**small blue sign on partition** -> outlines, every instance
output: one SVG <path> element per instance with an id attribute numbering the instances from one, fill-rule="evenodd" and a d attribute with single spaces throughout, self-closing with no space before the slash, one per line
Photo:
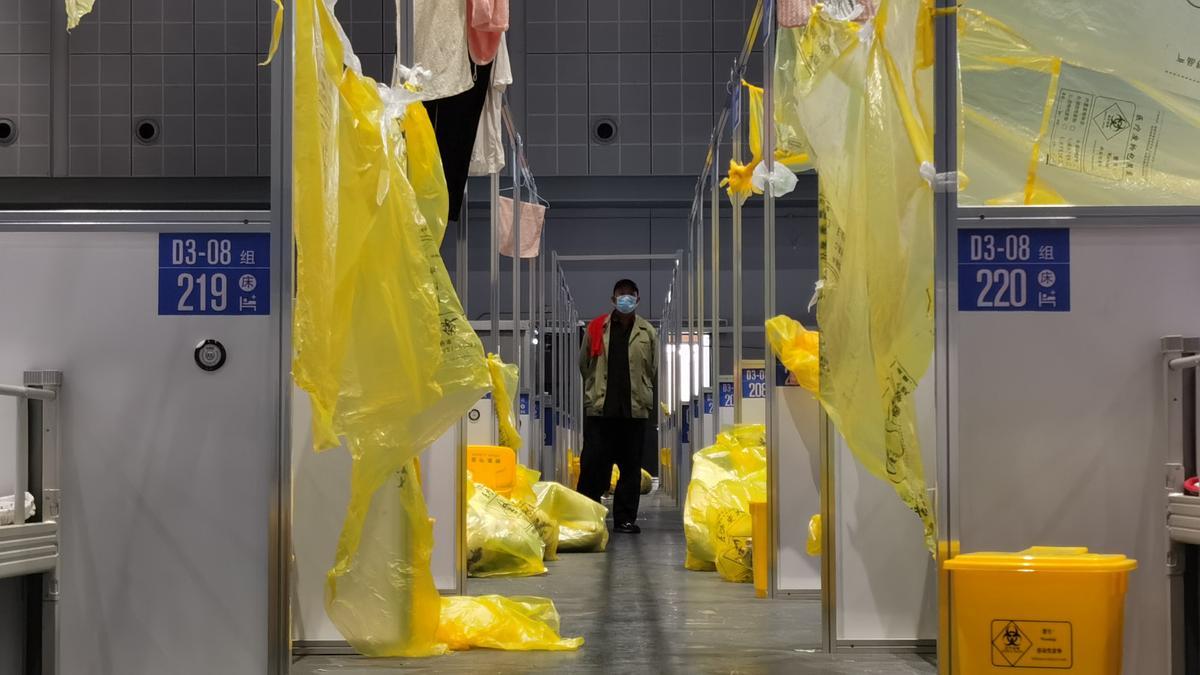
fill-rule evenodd
<path id="1" fill-rule="evenodd" d="M 1069 312 L 1071 308 L 1070 259 L 1070 231 L 1066 228 L 1049 228 L 993 229 L 961 229 L 958 236 L 958 309 L 962 312 Z"/>
<path id="2" fill-rule="evenodd" d="M 161 233 L 159 237 L 158 284 L 158 315 L 270 315 L 270 233 Z"/>
<path id="3" fill-rule="evenodd" d="M 712 392 L 705 392 L 703 396 L 704 402 L 704 414 L 711 415 L 714 413 L 714 398 Z"/>
<path id="4" fill-rule="evenodd" d="M 760 399 L 766 397 L 766 389 L 767 381 L 765 368 L 744 368 L 742 372 L 742 395 L 743 399 Z"/>
<path id="5" fill-rule="evenodd" d="M 782 387 L 796 387 L 801 386 L 796 378 L 782 363 L 779 359 L 775 359 L 775 365 L 776 385 Z"/>
<path id="6" fill-rule="evenodd" d="M 719 385 L 719 406 L 725 408 L 730 408 L 734 407 L 734 384 L 731 382 L 721 382 Z"/>
<path id="7" fill-rule="evenodd" d="M 519 396 L 519 415 L 530 415 L 530 401 L 528 393 L 521 393 Z"/>
<path id="8" fill-rule="evenodd" d="M 682 421 L 681 428 L 681 441 L 688 444 L 690 435 L 691 422 L 690 420 L 691 416 L 688 412 L 689 404 L 684 404 L 685 411 L 681 417 Z"/>

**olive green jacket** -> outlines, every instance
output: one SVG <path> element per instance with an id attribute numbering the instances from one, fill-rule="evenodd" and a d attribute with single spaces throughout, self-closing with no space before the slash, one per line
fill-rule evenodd
<path id="1" fill-rule="evenodd" d="M 638 316 L 630 333 L 628 350 L 631 392 L 631 413 L 634 418 L 643 419 L 650 418 L 654 408 L 654 390 L 658 372 L 658 338 L 656 330 L 648 321 Z M 584 383 L 584 396 L 585 414 L 589 416 L 601 416 L 604 410 L 607 382 L 610 314 L 605 321 L 604 338 L 604 349 L 601 355 L 593 358 L 590 354 L 590 335 L 586 330 L 580 352 L 579 365 Z"/>

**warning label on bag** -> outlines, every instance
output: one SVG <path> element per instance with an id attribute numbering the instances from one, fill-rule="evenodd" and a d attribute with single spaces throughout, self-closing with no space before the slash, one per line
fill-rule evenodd
<path id="1" fill-rule="evenodd" d="M 991 661 L 993 666 L 1017 668 L 1068 669 L 1073 668 L 1072 641 L 1072 627 L 1069 622 L 1035 621 L 1008 619 L 992 620 L 991 629 L 992 640 Z"/>
<path id="2" fill-rule="evenodd" d="M 1085 75 L 1078 70 L 1064 66 L 1060 87 L 1056 94 L 1052 111 L 1050 132 L 1045 149 L 1046 164 L 1116 182 L 1143 179 L 1150 175 L 1157 159 L 1163 122 L 1162 110 L 1151 109 L 1130 92 L 1130 98 L 1102 94 L 1091 88 L 1098 85 L 1094 75 Z"/>

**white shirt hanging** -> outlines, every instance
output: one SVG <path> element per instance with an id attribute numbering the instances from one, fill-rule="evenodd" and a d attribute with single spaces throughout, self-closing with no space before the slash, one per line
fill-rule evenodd
<path id="1" fill-rule="evenodd" d="M 421 100 L 435 100 L 459 94 L 471 88 L 473 80 L 466 35 L 466 0 L 414 0 L 413 52 L 415 64 L 429 70 L 431 75 L 420 94 Z M 397 8 L 397 20 L 396 24 L 397 44 L 402 44 L 405 32 L 401 22 L 400 0 L 396 0 Z M 393 86 L 400 86 L 404 81 L 393 71 Z M 397 58 L 397 65 L 402 65 Z"/>
<path id="2" fill-rule="evenodd" d="M 469 169 L 469 176 L 482 176 L 497 172 L 505 167 L 505 153 L 501 126 L 502 122 L 501 108 L 504 94 L 508 86 L 514 82 L 505 36 L 502 40 L 494 62 L 492 84 L 487 93 L 477 132 Z"/>

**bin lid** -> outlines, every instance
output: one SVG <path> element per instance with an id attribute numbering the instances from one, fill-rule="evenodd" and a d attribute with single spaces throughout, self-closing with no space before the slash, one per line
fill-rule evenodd
<path id="1" fill-rule="evenodd" d="M 983 552 L 962 554 L 945 562 L 944 567 L 950 571 L 966 570 L 989 571 L 1057 571 L 1108 572 L 1133 571 L 1137 566 L 1137 561 L 1120 554 L 1104 554 L 1090 553 L 1086 547 L 1058 547 L 1036 546 L 1017 553 Z"/>

